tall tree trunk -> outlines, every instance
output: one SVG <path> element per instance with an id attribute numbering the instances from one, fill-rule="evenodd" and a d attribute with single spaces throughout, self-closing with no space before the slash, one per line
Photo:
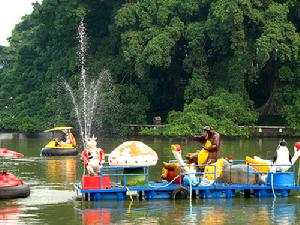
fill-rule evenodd
<path id="1" fill-rule="evenodd" d="M 267 80 L 269 83 L 268 88 L 269 86 L 269 97 L 265 104 L 255 110 L 261 114 L 259 115 L 271 115 L 277 113 L 278 109 L 275 98 L 275 94 L 278 84 L 278 71 L 276 63 L 276 60 L 273 58 L 271 58 L 268 63 L 267 66 L 266 72 Z"/>

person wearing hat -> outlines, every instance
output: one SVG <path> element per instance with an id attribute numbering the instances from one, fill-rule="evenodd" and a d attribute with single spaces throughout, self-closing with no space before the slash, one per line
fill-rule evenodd
<path id="1" fill-rule="evenodd" d="M 200 164 L 199 161 L 202 161 L 201 165 L 202 164 L 210 164 L 216 162 L 220 157 L 220 148 L 221 138 L 219 133 L 214 130 L 209 126 L 205 126 L 203 129 L 204 133 L 200 136 L 193 136 L 191 140 L 199 142 L 202 144 L 202 150 L 199 152 L 193 153 L 189 153 L 186 157 L 186 159 L 190 162 L 192 162 Z"/>

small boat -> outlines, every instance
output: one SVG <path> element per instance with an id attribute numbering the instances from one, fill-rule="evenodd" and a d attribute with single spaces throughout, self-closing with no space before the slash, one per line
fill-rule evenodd
<path id="1" fill-rule="evenodd" d="M 39 154 L 42 156 L 62 156 L 77 155 L 78 153 L 77 149 L 76 148 L 76 140 L 72 132 L 71 131 L 72 127 L 57 127 L 47 130 L 43 131 L 52 134 L 52 138 L 49 142 L 45 147 L 41 149 L 41 153 Z"/>
<path id="2" fill-rule="evenodd" d="M 28 184 L 24 183 L 24 181 L 18 178 L 14 175 L 10 173 L 7 172 L 4 168 L 2 172 L 0 175 L 0 199 L 8 199 L 21 198 L 28 197 L 30 194 L 30 188 Z M 16 158 L 24 156 L 23 154 L 13 151 L 9 150 L 5 148 L 0 148 L 0 157 L 11 158 Z"/>
<path id="3" fill-rule="evenodd" d="M 0 176 L 0 199 L 8 199 L 21 198 L 28 197 L 30 194 L 30 190 L 29 185 L 24 183 L 23 181 L 12 174 L 7 172 L 4 170 Z"/>

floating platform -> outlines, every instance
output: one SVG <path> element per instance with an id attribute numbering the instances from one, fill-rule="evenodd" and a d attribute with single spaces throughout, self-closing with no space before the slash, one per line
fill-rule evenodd
<path id="1" fill-rule="evenodd" d="M 194 186 L 184 185 L 183 183 L 175 184 L 162 181 L 159 182 L 149 181 L 149 167 L 132 167 L 128 166 L 124 167 L 120 166 L 104 166 L 99 176 L 91 176 L 83 175 L 81 183 L 74 184 L 78 196 L 82 194 L 82 198 L 87 201 L 112 200 L 123 200 L 135 198 L 142 200 L 169 199 L 186 199 L 191 197 L 194 198 L 232 198 L 238 196 L 242 196 L 246 198 L 252 197 L 274 197 L 274 195 L 282 197 L 288 197 L 292 190 L 300 190 L 300 186 L 295 185 L 295 172 L 284 172 L 268 173 L 267 178 L 267 182 L 264 184 L 238 184 L 218 183 L 216 178 L 211 186 Z M 128 176 L 141 176 L 141 175 L 145 176 L 145 185 L 127 186 L 127 182 Z M 144 173 L 140 174 L 125 174 L 121 172 L 130 169 L 139 169 L 143 168 Z M 257 172 L 249 172 L 249 169 L 246 175 L 249 177 L 251 173 L 259 173 Z M 199 172 L 199 176 L 204 174 Z"/>

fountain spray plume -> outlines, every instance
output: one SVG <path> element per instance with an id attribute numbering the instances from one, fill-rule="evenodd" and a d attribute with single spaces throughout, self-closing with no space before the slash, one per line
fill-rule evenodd
<path id="1" fill-rule="evenodd" d="M 86 60 L 87 40 L 87 37 L 83 20 L 82 19 L 78 28 L 79 48 L 80 46 L 79 53 L 79 60 L 81 69 L 80 84 L 79 88 L 83 94 L 83 106 L 84 126 L 84 138 L 89 137 L 88 133 L 88 129 L 87 118 L 88 118 L 87 113 L 87 94 L 88 96 L 86 85 L 86 70 L 85 66 Z"/>
<path id="2" fill-rule="evenodd" d="M 74 94 L 74 92 L 69 84 L 65 80 L 64 82 L 65 86 L 69 92 L 71 96 L 73 105 L 74 105 L 77 119 L 80 131 L 82 142 L 85 143 L 85 139 L 91 136 L 91 132 L 92 124 L 97 106 L 97 100 L 99 92 L 100 85 L 103 77 L 110 73 L 106 70 L 102 71 L 99 76 L 96 80 L 87 79 L 86 59 L 87 45 L 87 36 L 83 20 L 82 20 L 78 28 L 79 51 L 78 51 L 80 66 L 81 67 L 79 84 L 79 92 Z"/>

